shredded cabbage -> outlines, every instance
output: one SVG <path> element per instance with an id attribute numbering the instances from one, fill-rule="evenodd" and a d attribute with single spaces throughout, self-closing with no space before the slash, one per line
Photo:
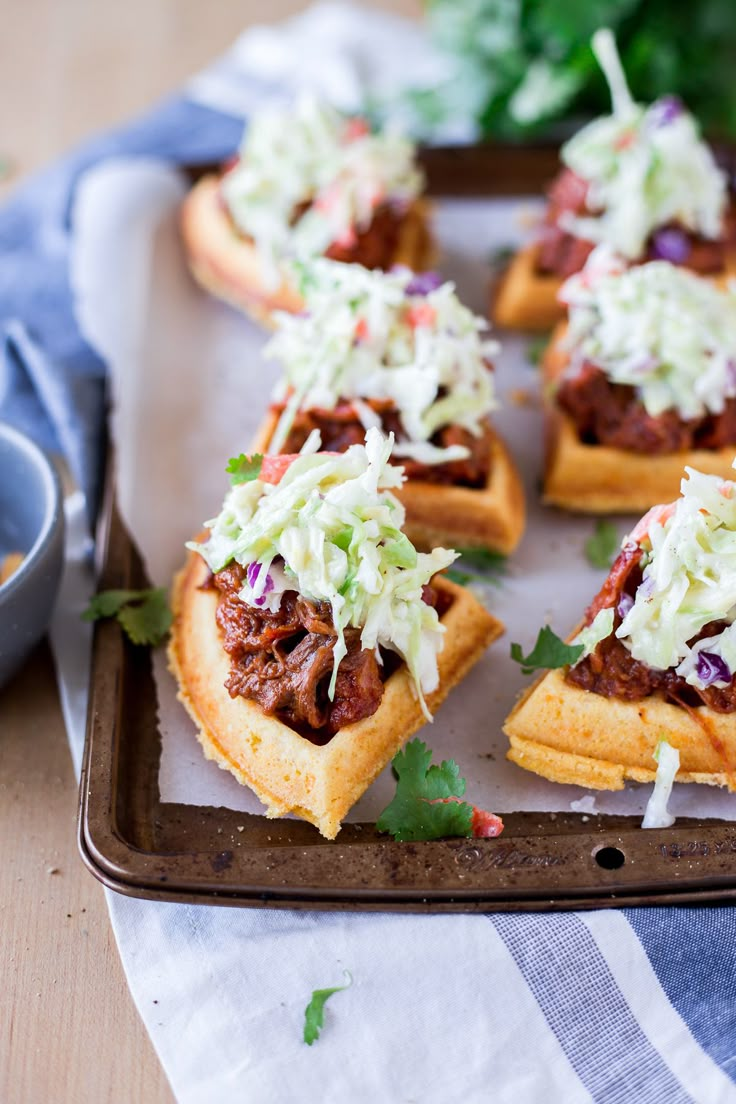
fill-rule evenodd
<path id="1" fill-rule="evenodd" d="M 682 481 L 682 496 L 671 508 L 654 510 L 644 532 L 637 526 L 637 542 L 642 549 L 643 576 L 631 606 L 615 633 L 634 658 L 657 670 L 672 668 L 694 687 L 727 686 L 736 666 L 736 483 L 685 468 L 688 478 Z M 691 646 L 687 644 L 712 621 L 725 621 L 727 627 Z M 712 659 L 705 664 L 698 659 L 703 651 Z"/>
<path id="2" fill-rule="evenodd" d="M 561 148 L 562 161 L 588 184 L 588 208 L 599 213 L 581 217 L 565 211 L 559 218 L 560 227 L 578 237 L 596 243 L 605 242 L 629 260 L 640 258 L 653 231 L 671 222 L 712 240 L 721 237 L 727 200 L 727 181 L 706 144 L 700 138 L 697 124 L 691 115 L 674 98 L 666 98 L 646 107 L 634 103 L 628 91 L 611 31 L 597 31 L 592 45 L 612 91 L 613 113 L 589 123 Z"/>
<path id="3" fill-rule="evenodd" d="M 591 624 L 583 628 L 575 637 L 572 644 L 583 644 L 583 650 L 576 663 L 578 663 L 593 652 L 599 643 L 610 635 L 613 630 L 614 620 L 614 608 L 605 608 L 599 610 Z"/>
<path id="4" fill-rule="evenodd" d="M 430 464 L 466 457 L 467 450 L 458 445 L 446 450 L 429 444 L 433 433 L 446 425 L 458 425 L 480 435 L 484 418 L 496 405 L 492 376 L 486 360 L 498 352 L 499 345 L 480 336 L 488 324 L 461 303 L 451 282 L 444 282 L 423 294 L 411 292 L 416 279 L 407 268 L 387 273 L 320 259 L 311 264 L 301 280 L 306 312 L 299 315 L 277 314 L 278 330 L 264 352 L 281 363 L 285 372 L 272 397 L 286 405 L 269 446 L 274 453 L 282 447 L 298 409 L 334 409 L 340 401 L 352 401 L 363 424 L 370 423 L 369 399 L 398 411 L 404 435 L 393 452 Z"/>
<path id="5" fill-rule="evenodd" d="M 363 445 L 354 445 L 342 454 L 318 453 L 298 456 L 276 485 L 256 480 L 231 487 L 218 517 L 206 523 L 211 532 L 205 544 L 191 543 L 186 546 L 200 554 L 214 573 L 234 560 L 245 567 L 260 564 L 259 570 L 248 571 L 239 599 L 258 608 L 277 608 L 284 590 L 294 590 L 312 602 L 329 601 L 337 634 L 329 696 L 333 699 L 338 666 L 346 651 L 344 632 L 349 625 L 360 629 L 362 648 L 393 650 L 405 660 L 426 718 L 432 720 L 423 697 L 435 690 L 439 682 L 437 656 L 443 645 L 444 629 L 435 610 L 422 600 L 422 589 L 434 574 L 456 560 L 456 552 L 437 547 L 430 553 L 419 553 L 401 531 L 406 513 L 391 489 L 401 486 L 402 470 L 389 464 L 393 439 L 371 428 Z"/>
<path id="6" fill-rule="evenodd" d="M 634 386 L 648 414 L 655 416 L 672 408 L 685 420 L 723 412 L 726 399 L 736 396 L 736 282 L 724 291 L 706 279 L 661 260 L 626 269 L 622 261 L 603 246 L 596 247 L 583 270 L 566 281 L 559 296 L 569 307 L 569 335 L 566 341 L 571 352 L 571 371 L 575 372 L 585 360 L 601 368 L 613 383 Z"/>
<path id="7" fill-rule="evenodd" d="M 357 231 L 366 229 L 377 206 L 387 203 L 406 207 L 421 191 L 423 179 L 415 164 L 415 148 L 412 142 L 391 130 L 372 135 L 361 119 L 349 119 L 310 94 L 302 94 L 290 108 L 268 109 L 254 115 L 245 132 L 237 165 L 222 178 L 222 196 L 238 228 L 255 241 L 261 257 L 276 278 L 278 261 L 285 256 L 309 257 L 323 253 L 333 242 L 349 244 Z M 302 205 L 308 205 L 306 212 L 295 219 Z"/>
<path id="8" fill-rule="evenodd" d="M 667 807 L 673 785 L 674 780 L 680 765 L 680 757 L 679 750 L 671 746 L 665 739 L 660 739 L 653 755 L 657 763 L 654 787 L 647 804 L 641 828 L 667 828 L 673 825 L 676 819 L 669 811 Z"/>

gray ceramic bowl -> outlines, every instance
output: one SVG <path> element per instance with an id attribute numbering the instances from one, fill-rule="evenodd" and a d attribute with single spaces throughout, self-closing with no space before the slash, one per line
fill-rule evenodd
<path id="1" fill-rule="evenodd" d="M 44 633 L 49 623 L 59 585 L 63 563 L 64 535 L 63 497 L 59 476 L 53 464 L 34 442 L 8 424 L 0 424 L 0 558 L 13 551 L 24 553 L 24 560 L 16 571 L 0 588 L 0 687 L 9 679 Z"/>

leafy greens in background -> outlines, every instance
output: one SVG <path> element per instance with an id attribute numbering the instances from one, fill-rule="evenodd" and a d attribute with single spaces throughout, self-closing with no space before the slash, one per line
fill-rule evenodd
<path id="1" fill-rule="evenodd" d="M 736 83 L 733 79 L 733 65 L 736 54 L 736 6 L 733 0 L 699 0 L 697 5 L 661 0 L 424 0 L 428 29 L 436 45 L 455 60 L 455 76 L 437 88 L 412 90 L 407 105 L 421 136 L 431 136 L 433 128 L 454 118 L 475 120 L 482 137 L 515 138 L 543 133 L 558 138 L 589 117 L 610 112 L 609 94 L 589 45 L 594 30 L 606 25 L 615 32 L 628 81 L 636 100 L 647 103 L 666 93 L 678 93 L 708 132 L 717 136 L 736 138 Z M 565 119 L 568 126 L 554 125 Z"/>

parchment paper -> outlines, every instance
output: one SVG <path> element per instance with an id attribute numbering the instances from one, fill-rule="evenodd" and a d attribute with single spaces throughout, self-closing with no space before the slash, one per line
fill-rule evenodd
<path id="1" fill-rule="evenodd" d="M 88 174 L 78 194 L 73 279 L 81 328 L 110 364 L 114 402 L 112 431 L 117 457 L 118 498 L 123 517 L 142 554 L 152 580 L 165 586 L 184 558 L 184 542 L 218 511 L 228 485 L 224 470 L 228 457 L 246 449 L 265 410 L 278 369 L 260 355 L 267 336 L 260 328 L 202 292 L 188 275 L 178 233 L 177 212 L 186 184 L 162 162 L 112 161 Z M 606 573 L 590 568 L 582 550 L 595 522 L 539 506 L 538 496 L 542 459 L 542 423 L 536 370 L 527 359 L 525 339 L 502 333 L 503 349 L 497 360 L 497 384 L 502 404 L 493 421 L 509 444 L 523 475 L 528 505 L 528 529 L 500 587 L 484 590 L 489 606 L 508 628 L 421 734 L 437 758 L 456 758 L 467 781 L 467 797 L 495 812 L 571 810 L 573 801 L 581 812 L 642 814 L 651 787 L 632 784 L 623 792 L 588 795 L 582 788 L 552 784 L 507 762 L 501 724 L 527 680 L 509 657 L 509 643 L 518 640 L 527 652 L 545 620 L 562 636 L 569 631 L 601 584 Z M 496 247 L 519 243 L 528 233 L 534 205 L 514 200 L 438 201 L 434 228 L 442 250 L 440 269 L 456 282 L 462 299 L 481 314 L 486 312 L 489 277 L 488 257 Z M 191 722 L 175 698 L 176 688 L 160 648 L 154 662 L 162 737 L 161 800 L 260 813 L 261 803 L 230 775 L 204 759 Z M 678 815 L 734 818 L 736 797 L 706 786 L 676 785 L 670 808 Z M 352 810 L 349 820 L 374 820 L 395 790 L 387 769 Z M 631 527 L 633 519 L 615 519 L 621 536 Z"/>

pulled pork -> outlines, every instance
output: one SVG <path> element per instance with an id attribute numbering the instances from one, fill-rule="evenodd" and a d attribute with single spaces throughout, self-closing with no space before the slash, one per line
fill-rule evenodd
<path id="1" fill-rule="evenodd" d="M 570 170 L 566 169 L 560 173 L 551 186 L 548 193 L 548 204 L 539 245 L 537 265 L 539 271 L 566 278 L 581 270 L 593 248 L 593 244 L 570 234 L 559 227 L 558 222 L 560 215 L 567 212 L 576 216 L 595 214 L 587 205 L 588 187 L 586 182 Z M 711 274 L 723 270 L 725 263 L 728 234 L 722 239 L 714 241 L 684 230 L 689 246 L 689 253 L 683 262 L 688 268 L 701 274 Z M 651 237 L 644 254 L 640 259 L 641 263 L 657 259 L 658 255 Z M 683 229 L 673 224 L 658 229 Z"/>
<path id="2" fill-rule="evenodd" d="M 329 603 L 310 603 L 291 590 L 283 594 L 279 610 L 274 613 L 249 606 L 237 597 L 245 578 L 245 569 L 234 563 L 208 579 L 204 586 L 216 588 L 219 593 L 216 619 L 222 635 L 223 646 L 231 661 L 230 673 L 225 685 L 231 697 L 242 697 L 257 701 L 266 714 L 274 715 L 315 743 L 325 743 L 342 727 L 372 715 L 378 709 L 383 695 L 383 681 L 398 667 L 398 658 L 391 652 L 382 656 L 383 665 L 379 664 L 373 651 L 361 648 L 359 629 L 348 628 L 345 632 L 347 651 L 338 668 L 334 700 L 330 702 L 327 693 L 333 669 L 333 651 L 337 637 Z M 423 599 L 443 613 L 437 592 L 430 586 L 424 588 Z"/>
<path id="3" fill-rule="evenodd" d="M 394 264 L 402 223 L 406 215 L 388 204 L 376 209 L 371 223 L 362 231 L 356 229 L 351 237 L 344 243 L 333 243 L 324 254 L 330 259 L 341 262 L 360 264 L 369 269 L 377 268 L 387 270 Z"/>
<path id="4" fill-rule="evenodd" d="M 583 689 L 603 696 L 629 701 L 640 701 L 654 694 L 658 694 L 680 706 L 689 709 L 704 705 L 718 713 L 736 712 L 736 678 L 725 688 L 710 687 L 699 689 L 690 685 L 672 669 L 662 670 L 654 669 L 633 658 L 622 642 L 614 634 L 623 619 L 617 610 L 623 594 L 633 597 L 642 577 L 639 561 L 642 553 L 638 546 L 629 545 L 619 554 L 603 587 L 586 612 L 585 625 L 590 624 L 601 609 L 615 608 L 613 633 L 599 643 L 594 651 L 565 673 L 566 681 Z M 688 643 L 693 644 L 699 639 L 714 635 L 726 627 L 723 622 L 713 621 Z"/>
<path id="5" fill-rule="evenodd" d="M 643 454 L 658 455 L 699 448 L 714 449 L 736 444 L 736 399 L 727 399 L 723 412 L 685 421 L 672 409 L 655 416 L 649 415 L 637 396 L 635 388 L 611 382 L 602 370 L 586 361 L 575 375 L 563 378 L 556 395 L 557 404 L 574 420 L 579 438 L 585 443 L 605 445 Z"/>
<path id="6" fill-rule="evenodd" d="M 479 437 L 459 426 L 448 426 L 436 431 L 430 442 L 440 448 L 456 445 L 467 447 L 470 455 L 465 459 L 429 465 L 401 456 L 396 456 L 396 463 L 403 465 L 407 479 L 446 485 L 453 485 L 477 488 L 485 486 L 489 478 L 492 431 L 486 422 Z M 320 430 L 323 451 L 344 452 L 353 444 L 365 442 L 365 430 L 350 403 L 345 400 L 332 409 L 312 409 L 298 413 L 282 449 L 285 454 L 299 452 L 313 429 Z M 393 431 L 398 442 L 406 438 L 398 414 L 387 403 L 369 403 L 381 417 L 382 431 L 386 434 Z M 275 407 L 274 411 L 279 414 L 284 407 Z"/>
<path id="7" fill-rule="evenodd" d="M 279 610 L 274 613 L 252 607 L 237 598 L 244 582 L 245 568 L 232 564 L 212 577 L 212 585 L 221 593 L 215 618 L 222 633 L 223 645 L 231 660 L 230 674 L 225 684 L 231 697 L 240 696 L 257 701 L 266 714 L 275 715 L 300 732 L 313 732 L 328 738 L 343 726 L 371 715 L 378 709 L 383 693 L 381 670 L 373 651 L 361 649 L 359 630 L 348 628 L 344 634 L 348 652 L 339 666 L 333 703 L 328 699 L 327 692 L 333 669 L 333 651 L 337 638 L 329 603 L 309 603 L 291 590 L 283 594 Z"/>
<path id="8" fill-rule="evenodd" d="M 371 223 L 363 230 L 356 229 L 348 235 L 344 241 L 332 243 L 325 253 L 328 258 L 337 261 L 360 264 L 367 268 L 379 268 L 388 270 L 395 260 L 401 229 L 407 213 L 399 207 L 385 204 L 375 209 Z M 220 193 L 220 205 L 227 216 L 233 230 L 239 237 L 246 237 L 236 223 L 224 199 Z M 312 204 L 306 202 L 296 207 L 290 224 L 295 225 Z M 230 167 L 237 163 L 236 159 Z"/>

